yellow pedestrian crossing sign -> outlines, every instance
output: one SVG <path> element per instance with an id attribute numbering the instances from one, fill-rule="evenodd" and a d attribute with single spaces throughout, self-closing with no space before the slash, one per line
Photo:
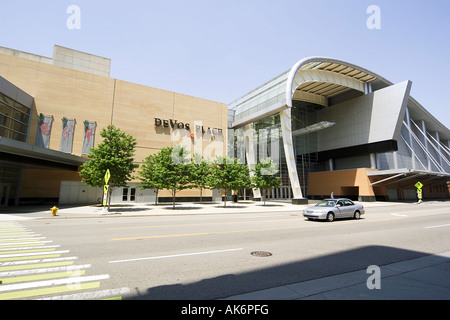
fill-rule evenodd
<path id="1" fill-rule="evenodd" d="M 103 204 L 103 206 L 106 206 L 107 204 L 108 193 L 109 189 L 109 185 L 105 185 L 104 188 Z"/>
<path id="2" fill-rule="evenodd" d="M 110 179 L 110 171 L 109 168 L 106 172 L 104 179 L 105 180 L 104 191 L 103 202 L 103 206 L 105 206 L 107 205 L 108 193 L 109 189 L 109 185 L 108 183 Z"/>
<path id="3" fill-rule="evenodd" d="M 417 189 L 422 189 L 423 185 L 420 181 L 416 183 L 415 186 Z"/>
<path id="4" fill-rule="evenodd" d="M 104 179 L 105 179 L 105 183 L 107 186 L 110 179 L 110 175 L 111 177 L 110 172 L 109 168 L 106 172 Z"/>

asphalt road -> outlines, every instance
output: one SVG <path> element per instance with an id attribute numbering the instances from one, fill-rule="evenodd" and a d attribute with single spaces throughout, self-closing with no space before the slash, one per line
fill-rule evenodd
<path id="1" fill-rule="evenodd" d="M 36 290 L 43 290 L 40 297 L 74 297 L 84 298 L 121 297 L 125 299 L 150 299 L 155 300 L 190 299 L 219 299 L 238 294 L 364 269 L 371 265 L 379 266 L 432 254 L 450 251 L 450 207 L 448 202 L 437 202 L 418 205 L 410 204 L 366 208 L 366 214 L 359 220 L 339 220 L 331 223 L 308 221 L 298 212 L 277 212 L 189 215 L 125 217 L 99 217 L 84 219 L 42 219 L 3 223 L 3 230 L 10 230 L 2 235 L 2 226 L 0 222 L 0 251 L 12 254 L 0 262 L 0 280 L 21 276 L 28 276 L 27 280 L 36 283 L 36 288 L 5 283 L 0 286 L 0 299 L 16 298 L 31 299 Z M 87 268 L 52 270 L 70 272 L 72 290 L 54 289 L 67 283 L 53 283 L 51 291 L 45 291 L 45 279 L 36 272 L 24 275 L 16 274 L 29 269 L 19 267 L 24 259 L 13 255 L 33 249 L 30 245 L 42 247 L 43 256 L 36 257 L 36 253 L 28 253 L 35 261 L 35 269 L 81 266 Z M 14 240 L 22 244 L 5 245 L 14 230 L 30 239 Z M 8 295 L 17 291 L 30 293 L 16 296 Z M 52 252 L 46 250 L 56 251 L 54 256 L 44 256 Z M 78 277 L 85 277 L 79 284 Z"/>

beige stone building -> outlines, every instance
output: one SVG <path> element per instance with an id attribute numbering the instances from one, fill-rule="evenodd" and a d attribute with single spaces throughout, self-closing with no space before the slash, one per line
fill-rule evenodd
<path id="1" fill-rule="evenodd" d="M 183 143 L 194 152 L 201 153 L 207 157 L 226 154 L 227 105 L 220 103 L 111 78 L 110 73 L 111 60 L 59 46 L 55 46 L 53 58 L 44 57 L 0 47 L 0 205 L 10 205 L 22 203 L 96 203 L 103 191 L 89 188 L 82 184 L 78 173 L 80 166 L 86 161 L 88 150 L 101 142 L 100 131 L 111 123 L 137 139 L 135 161 L 139 164 L 148 156 L 167 146 Z M 140 190 L 138 179 L 130 183 L 129 188 L 114 190 L 112 202 L 149 202 L 155 200 L 153 190 Z M 179 193 L 179 197 L 193 199 L 199 196 L 199 190 L 189 190 Z M 210 198 L 214 195 L 210 192 L 203 195 Z M 170 196 L 162 191 L 161 197 Z"/>

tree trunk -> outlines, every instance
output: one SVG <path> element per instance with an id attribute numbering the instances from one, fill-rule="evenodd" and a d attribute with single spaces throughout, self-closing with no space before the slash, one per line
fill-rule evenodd
<path id="1" fill-rule="evenodd" d="M 176 189 L 174 189 L 172 190 L 173 204 L 173 209 L 175 209 L 175 203 L 176 193 Z"/>
<path id="2" fill-rule="evenodd" d="M 110 187 L 108 191 L 108 200 L 107 198 L 108 202 L 108 212 L 110 211 L 111 201 L 111 199 L 113 188 Z"/>
<path id="3" fill-rule="evenodd" d="M 224 207 L 226 207 L 226 202 L 227 204 L 226 200 L 227 202 L 227 190 L 225 187 L 224 191 L 225 189 L 224 203 Z"/>
<path id="4" fill-rule="evenodd" d="M 159 189 L 158 188 L 154 189 L 156 190 L 155 193 L 156 196 L 155 201 L 155 207 L 158 203 L 158 197 Z"/>

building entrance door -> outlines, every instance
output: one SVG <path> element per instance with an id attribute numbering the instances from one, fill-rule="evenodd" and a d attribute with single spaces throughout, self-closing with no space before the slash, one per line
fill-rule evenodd
<path id="1" fill-rule="evenodd" d="M 136 188 L 123 188 L 122 191 L 122 201 L 125 202 L 136 202 Z"/>
<path id="2" fill-rule="evenodd" d="M 0 207 L 3 207 L 8 206 L 10 190 L 11 189 L 11 185 L 9 184 L 0 184 Z"/>

